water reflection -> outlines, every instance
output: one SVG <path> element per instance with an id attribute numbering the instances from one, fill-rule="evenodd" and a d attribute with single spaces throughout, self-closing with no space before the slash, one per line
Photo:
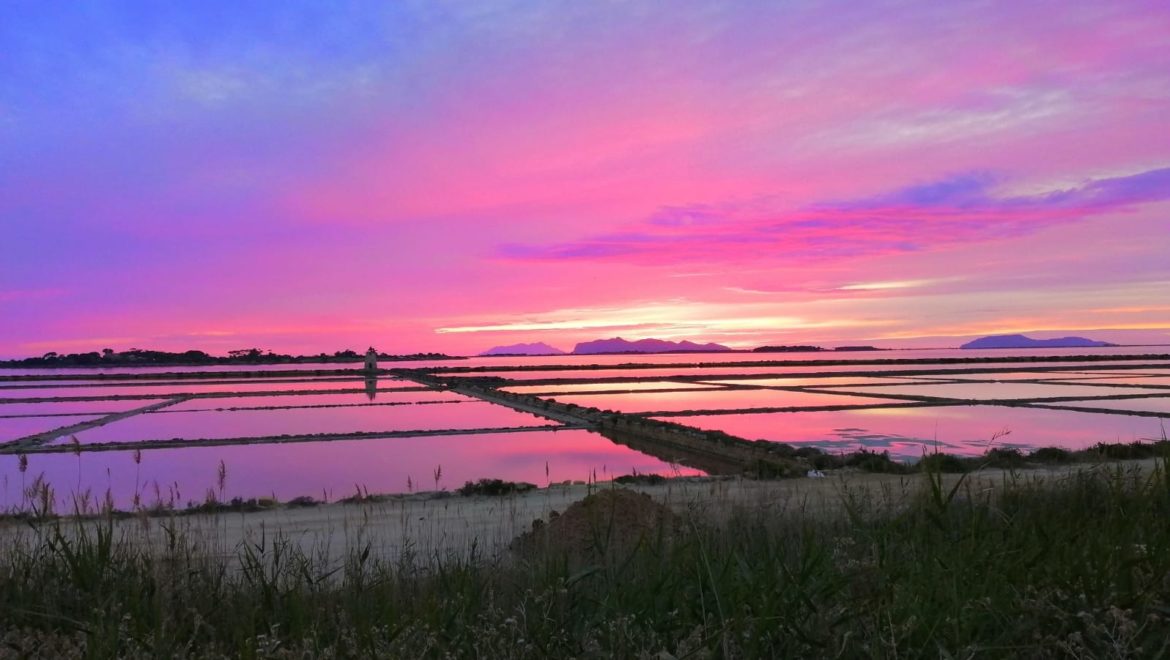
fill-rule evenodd
<path id="1" fill-rule="evenodd" d="M 339 408 L 307 408 L 268 410 L 246 409 L 231 411 L 187 411 L 162 414 L 141 414 L 75 434 L 82 443 L 135 441 L 180 438 L 193 440 L 330 433 L 379 432 L 417 430 L 500 428 L 551 425 L 556 423 L 536 416 L 485 402 L 472 402 L 456 406 L 442 405 L 362 406 Z"/>
<path id="2" fill-rule="evenodd" d="M 1162 419 L 1156 418 L 1032 408 L 988 406 L 947 406 L 856 410 L 827 412 L 786 412 L 704 416 L 681 418 L 662 418 L 707 430 L 719 430 L 751 440 L 762 439 L 804 446 L 813 446 L 832 452 L 848 452 L 862 448 L 889 452 L 895 458 L 912 461 L 920 458 L 924 452 L 941 451 L 965 455 L 981 455 L 991 448 L 1011 447 L 1030 450 L 1042 447 L 1057 446 L 1073 450 L 1086 448 L 1098 443 L 1153 441 L 1162 439 Z"/>
<path id="3" fill-rule="evenodd" d="M 551 392 L 560 401 L 633 412 L 657 411 L 670 421 L 754 439 L 765 439 L 848 452 L 862 447 L 914 461 L 926 450 L 978 455 L 990 447 L 1086 447 L 1096 443 L 1162 439 L 1162 419 L 1112 413 L 1170 411 L 1166 388 L 1170 379 L 1165 361 L 1118 364 L 1055 362 L 994 365 L 1019 371 L 986 372 L 937 365 L 700 367 L 702 362 L 767 360 L 778 356 L 621 356 L 465 361 L 463 365 L 491 364 L 498 374 L 521 381 L 566 378 L 578 384 L 515 385 L 518 392 Z M 374 491 L 398 492 L 427 481 L 439 463 L 447 481 L 438 487 L 457 487 L 463 480 L 497 477 L 543 484 L 547 480 L 606 478 L 636 470 L 665 474 L 693 472 L 664 461 L 583 431 L 537 432 L 287 444 L 147 450 L 140 481 L 130 452 L 34 455 L 29 477 L 42 473 L 71 494 L 79 482 L 99 495 L 109 488 L 121 507 L 147 480 L 160 484 L 159 493 L 182 492 L 177 504 L 202 499 L 221 459 L 229 466 L 227 497 L 323 495 L 331 499 L 352 493 L 356 484 Z M 153 403 L 152 399 L 69 401 L 69 397 L 203 395 L 153 413 L 139 415 L 76 434 L 82 442 L 181 438 L 185 439 L 365 431 L 493 428 L 552 424 L 548 420 L 453 393 L 429 390 L 390 376 L 363 373 L 353 366 L 351 375 L 276 379 L 281 369 L 264 369 L 266 378 L 142 381 L 15 381 L 0 391 L 0 399 L 43 397 L 66 399 L 47 403 L 0 403 L 0 440 L 77 422 L 78 418 L 3 417 L 7 415 L 115 412 Z M 725 415 L 673 416 L 684 410 L 801 406 L 901 404 L 887 396 L 901 394 L 980 399 L 1111 396 L 1128 393 L 1152 395 L 1144 399 L 1074 402 L 1103 409 L 1100 413 L 1021 407 L 955 405 L 826 412 L 741 413 Z M 0 509 L 19 501 L 21 478 L 15 456 L 0 456 Z M 508 365 L 605 363 L 602 370 L 512 371 Z M 735 383 L 757 387 L 799 385 L 832 388 L 823 393 L 734 388 Z M 581 382 L 605 377 L 652 377 L 654 381 L 606 383 Z M 619 366 L 630 362 L 682 365 L 633 370 Z M 623 394 L 580 394 L 600 389 L 633 390 Z M 972 357 L 943 351 L 914 357 Z M 712 387 L 684 379 L 729 381 Z M 893 352 L 868 357 L 911 357 Z"/>
<path id="4" fill-rule="evenodd" d="M 30 455 L 27 473 L 19 473 L 17 456 L 0 456 L 0 511 L 21 506 L 21 484 L 42 475 L 56 491 L 59 506 L 69 507 L 79 484 L 100 502 L 107 490 L 119 508 L 129 508 L 137 491 L 144 505 L 173 500 L 176 507 L 204 500 L 210 488 L 219 499 L 273 497 L 283 501 L 302 495 L 334 501 L 354 494 L 357 488 L 374 494 L 439 489 L 453 490 L 471 480 L 487 477 L 530 482 L 541 486 L 566 480 L 608 479 L 632 472 L 690 476 L 698 471 L 665 462 L 614 443 L 595 433 L 579 430 L 563 430 L 459 436 L 323 442 L 286 445 L 252 445 L 145 450 L 138 465 L 130 451 Z M 221 460 L 225 465 L 227 478 L 222 494 L 218 491 L 217 472 Z M 441 465 L 441 479 L 433 478 Z"/>
<path id="5" fill-rule="evenodd" d="M 744 390 L 718 389 L 714 390 L 694 390 L 675 392 L 662 392 L 648 391 L 635 393 L 555 396 L 555 400 L 581 406 L 615 410 L 632 413 L 698 410 L 794 407 L 884 405 L 904 403 L 900 400 L 867 396 L 856 396 L 845 393 L 816 393 L 782 390 L 762 389 Z"/>
<path id="6" fill-rule="evenodd" d="M 92 421 L 100 418 L 100 416 L 72 416 L 68 417 L 20 417 L 0 419 L 0 442 L 12 441 L 29 436 L 49 432 L 56 429 L 84 422 Z"/>

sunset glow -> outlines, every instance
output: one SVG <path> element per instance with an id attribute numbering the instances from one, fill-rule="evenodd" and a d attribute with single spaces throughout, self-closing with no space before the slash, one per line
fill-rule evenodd
<path id="1" fill-rule="evenodd" d="M 473 354 L 495 345 L 542 341 L 563 349 L 599 337 L 690 339 L 746 348 L 772 343 L 872 343 L 884 346 L 954 346 L 972 335 L 1025 332 L 1041 337 L 1074 332 L 1118 343 L 1170 343 L 1170 5 L 1162 1 L 1047 3 L 942 3 L 915 0 L 898 3 L 462 3 L 247 4 L 229 11 L 206 4 L 12 4 L 0 24 L 0 358 L 129 347 L 213 352 L 250 347 L 305 354 L 348 348 Z"/>

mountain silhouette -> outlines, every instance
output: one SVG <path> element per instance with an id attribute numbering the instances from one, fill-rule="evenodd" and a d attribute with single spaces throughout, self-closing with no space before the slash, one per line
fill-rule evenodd
<path id="1" fill-rule="evenodd" d="M 1073 336 L 1051 339 L 1035 339 L 1018 334 L 983 337 L 961 345 L 961 349 L 1031 348 L 1058 348 L 1071 347 L 1075 348 L 1090 347 L 1105 347 L 1114 346 L 1114 344 Z"/>
<path id="2" fill-rule="evenodd" d="M 577 344 L 572 354 L 634 353 L 706 352 L 718 352 L 733 350 L 728 347 L 713 343 L 700 344 L 686 340 L 678 342 L 650 338 L 632 341 L 618 337 L 609 339 L 601 339 Z"/>
<path id="3" fill-rule="evenodd" d="M 565 352 L 542 342 L 537 342 L 533 343 L 521 343 L 510 345 L 494 347 L 479 354 L 481 356 L 520 355 L 542 356 L 545 355 L 563 355 Z"/>

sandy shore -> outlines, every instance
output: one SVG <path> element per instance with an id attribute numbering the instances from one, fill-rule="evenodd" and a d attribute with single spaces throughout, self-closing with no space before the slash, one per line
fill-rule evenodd
<path id="1" fill-rule="evenodd" d="M 328 504 L 305 508 L 283 508 L 257 512 L 126 518 L 114 522 L 116 537 L 164 549 L 172 533 L 184 535 L 209 556 L 236 557 L 244 543 L 271 553 L 279 545 L 290 544 L 321 560 L 339 564 L 352 552 L 362 552 L 368 545 L 371 555 L 393 561 L 409 555 L 424 563 L 452 555 L 491 557 L 506 551 L 507 544 L 539 518 L 546 519 L 552 511 L 560 511 L 598 489 L 616 487 L 608 483 L 592 485 L 556 485 L 522 494 L 499 497 L 420 494 L 387 497 L 384 501 L 355 504 Z M 769 514 L 803 513 L 821 516 L 842 514 L 846 501 L 864 501 L 868 507 L 893 510 L 922 492 L 927 485 L 925 476 L 841 472 L 824 477 L 761 481 L 739 478 L 700 477 L 673 479 L 657 485 L 629 486 L 678 512 L 715 525 L 737 510 L 762 511 Z M 1140 478 L 1155 466 L 1154 460 L 1089 465 L 1085 464 L 1013 471 L 985 470 L 969 474 L 960 496 L 979 496 L 994 492 L 1005 484 L 1037 481 L 1050 483 L 1081 471 L 1121 470 L 1132 478 Z M 0 538 L 16 536 L 35 541 L 37 531 L 27 523 L 0 523 Z M 947 486 L 955 483 L 960 475 L 943 475 Z M 87 521 L 80 524 L 91 527 L 103 523 Z"/>

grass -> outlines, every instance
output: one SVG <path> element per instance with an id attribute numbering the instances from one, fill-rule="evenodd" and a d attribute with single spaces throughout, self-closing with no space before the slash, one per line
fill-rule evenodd
<path id="1" fill-rule="evenodd" d="M 875 451 L 862 447 L 851 452 L 831 453 L 816 447 L 803 447 L 767 441 L 756 441 L 767 445 L 769 458 L 745 467 L 744 476 L 761 479 L 804 477 L 810 471 L 838 470 L 905 475 L 936 472 L 961 474 L 987 468 L 1014 470 L 1082 464 L 1090 465 L 1123 460 L 1141 460 L 1170 455 L 1170 441 L 1164 434 L 1161 440 L 1124 443 L 1100 443 L 1078 451 L 1048 446 L 1028 452 L 1013 448 L 991 448 L 980 456 L 962 456 L 936 451 L 924 454 L 918 462 L 906 462 L 893 457 L 886 451 Z M 0 522 L 16 520 L 40 520 L 57 517 L 63 507 L 67 516 L 89 518 L 104 516 L 125 517 L 143 515 L 159 517 L 209 513 L 247 513 L 282 508 L 303 508 L 329 503 L 328 497 L 316 498 L 304 494 L 282 503 L 273 497 L 247 498 L 225 496 L 226 466 L 221 460 L 216 485 L 205 492 L 201 500 L 183 500 L 173 485 L 164 491 L 156 481 L 152 499 L 144 490 L 136 471 L 133 505 L 129 510 L 116 508 L 109 490 L 101 497 L 87 490 L 64 495 L 40 475 L 28 477 L 28 456 L 19 455 L 21 481 L 19 485 L 20 501 L 0 510 Z M 439 487 L 443 471 L 440 465 L 433 474 L 434 491 L 415 493 L 415 483 L 408 478 L 408 490 L 411 495 L 440 499 L 456 494 L 502 496 L 537 489 L 535 484 L 487 478 L 467 482 L 452 493 Z M 358 484 L 353 495 L 337 498 L 338 502 L 353 504 L 388 502 L 405 497 L 400 493 L 372 493 Z M 614 477 L 613 482 L 626 485 L 663 483 L 668 477 L 655 474 L 633 474 Z M 715 441 L 730 436 L 718 431 L 703 432 Z M 142 460 L 141 449 L 134 452 L 136 470 Z M 81 451 L 78 447 L 79 475 Z"/>
<path id="2" fill-rule="evenodd" d="M 383 559 L 369 544 L 355 543 L 341 560 L 330 562 L 277 535 L 261 535 L 222 554 L 211 539 L 185 534 L 182 517 L 166 519 L 167 540 L 155 547 L 122 538 L 112 517 L 96 523 L 64 519 L 25 524 L 23 534 L 0 536 L 0 655 L 71 657 L 677 657 L 1160 657 L 1170 653 L 1166 632 L 1170 610 L 1170 477 L 1161 461 L 1143 472 L 1122 466 L 1076 471 L 1044 482 L 1009 474 L 995 492 L 978 490 L 969 479 L 930 470 L 909 505 L 893 509 L 861 491 L 841 490 L 844 514 L 834 515 L 764 505 L 743 509 L 716 523 L 692 516 L 669 534 L 645 534 L 643 542 L 601 562 L 582 565 L 552 547 L 523 558 L 477 554 Z"/>

